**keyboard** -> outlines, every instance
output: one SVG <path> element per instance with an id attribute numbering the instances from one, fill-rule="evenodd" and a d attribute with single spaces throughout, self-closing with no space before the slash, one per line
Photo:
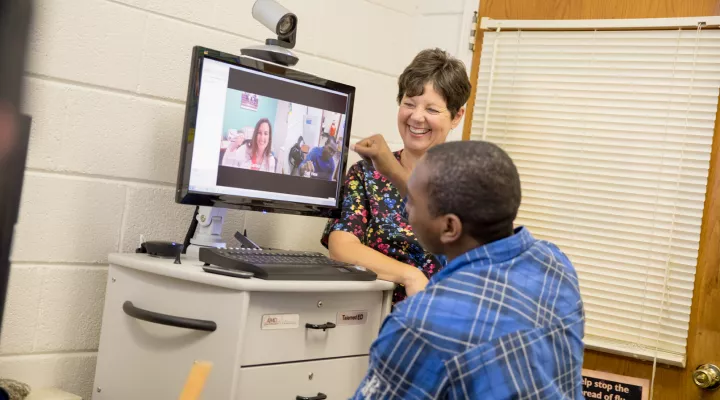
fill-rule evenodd
<path id="1" fill-rule="evenodd" d="M 229 248 L 225 249 L 209 248 L 200 248 L 199 254 L 200 261 L 206 264 L 203 269 L 207 272 L 245 278 L 253 277 L 270 280 L 296 280 L 371 281 L 376 279 L 376 274 L 364 268 L 333 260 L 320 253 L 314 252 L 275 250 L 266 250 L 243 248 Z"/>

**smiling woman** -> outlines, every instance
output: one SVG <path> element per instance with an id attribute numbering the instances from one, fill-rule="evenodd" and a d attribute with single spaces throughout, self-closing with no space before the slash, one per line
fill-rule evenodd
<path id="1" fill-rule="evenodd" d="M 272 144 L 272 126 L 270 122 L 267 118 L 262 118 L 256 123 L 250 143 L 244 144 L 245 139 L 243 135 L 238 135 L 224 155 L 221 161 L 222 166 L 250 169 L 258 171 L 275 172 L 276 161 L 271 152 Z"/>
<path id="2" fill-rule="evenodd" d="M 370 161 L 363 160 L 352 166 L 348 171 L 341 217 L 328 223 L 321 242 L 329 248 L 331 258 L 367 267 L 377 273 L 379 278 L 400 284 L 395 292 L 393 301 L 397 302 L 423 289 L 427 283 L 429 277 L 441 269 L 440 263 L 419 244 L 403 212 L 404 202 L 400 192 L 385 176 L 381 175 Z M 398 81 L 398 130 L 405 148 L 394 155 L 406 171 L 412 171 L 420 158 L 432 147 L 445 142 L 449 132 L 458 125 L 464 114 L 464 105 L 469 97 L 471 87 L 465 67 L 462 62 L 440 49 L 428 49 L 420 52 L 403 72 Z"/>

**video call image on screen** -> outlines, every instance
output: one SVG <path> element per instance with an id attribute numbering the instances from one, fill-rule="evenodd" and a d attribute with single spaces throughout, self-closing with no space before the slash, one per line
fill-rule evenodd
<path id="1" fill-rule="evenodd" d="M 227 92 L 219 164 L 223 166 L 327 180 L 337 180 L 345 114 L 315 108 L 229 88 Z"/>
<path id="2" fill-rule="evenodd" d="M 347 94 L 305 84 L 210 59 L 204 59 L 202 70 L 190 180 L 190 191 L 226 194 L 264 199 L 281 200 L 332 206 L 336 204 L 340 177 L 348 98 Z"/>

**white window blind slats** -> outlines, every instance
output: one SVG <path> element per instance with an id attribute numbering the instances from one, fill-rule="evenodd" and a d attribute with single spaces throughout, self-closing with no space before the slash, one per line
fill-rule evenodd
<path id="1" fill-rule="evenodd" d="M 559 224 L 568 223 L 578 228 L 595 229 L 592 225 L 584 224 L 573 221 L 566 221 L 548 218 L 544 219 L 529 217 L 523 217 L 519 222 L 537 227 L 539 232 L 546 234 L 551 234 L 559 240 L 570 241 L 580 249 L 588 247 L 596 247 L 605 251 L 616 251 L 628 256 L 644 257 L 647 263 L 657 262 L 664 271 L 666 258 L 656 258 L 655 252 L 664 250 L 669 246 L 666 242 L 668 230 L 657 229 L 646 235 L 649 240 L 644 240 L 643 234 L 624 234 L 616 229 L 610 229 L 606 226 L 599 226 L 593 235 L 585 235 L 579 239 L 575 233 L 576 229 L 568 228 L 560 229 L 553 226 Z M 697 253 L 697 246 L 693 244 L 691 240 L 686 240 L 682 243 L 672 244 L 673 250 L 678 256 L 682 256 L 684 260 L 691 260 L 684 262 L 676 261 L 677 265 L 693 267 L 692 263 L 693 255 Z M 616 241 L 612 242 L 602 239 L 603 237 L 618 237 Z M 621 240 L 628 243 L 616 244 Z M 628 258 L 628 262 L 633 261 Z M 667 233 L 664 237 L 663 232 Z"/>
<path id="2" fill-rule="evenodd" d="M 690 95 L 688 85 L 667 86 L 637 85 L 609 86 L 602 83 L 590 83 L 584 86 L 581 82 L 561 81 L 557 80 L 553 81 L 548 79 L 544 80 L 527 81 L 531 86 L 523 88 L 519 88 L 510 81 L 500 79 L 497 83 L 497 95 L 511 94 L 511 90 L 525 90 L 529 92 L 543 92 L 550 98 L 556 94 L 552 92 L 563 91 L 562 97 L 576 98 L 581 99 L 586 90 L 592 89 L 591 99 L 601 98 L 636 99 L 653 101 L 683 102 L 676 96 L 686 96 Z M 712 102 L 712 88 L 700 88 L 694 87 L 693 97 L 699 97 L 698 102 L 708 104 Z M 487 74 L 481 70 L 480 78 L 487 78 Z M 480 96 L 486 92 L 478 92 Z"/>
<path id="3" fill-rule="evenodd" d="M 563 106 L 575 106 L 581 103 L 585 105 L 601 108 L 606 107 L 623 110 L 623 112 L 642 112 L 642 110 L 657 110 L 662 112 L 663 118 L 667 112 L 686 112 L 686 101 L 680 101 L 676 95 L 668 95 L 661 97 L 651 94 L 631 93 L 626 97 L 620 92 L 615 92 L 610 95 L 603 93 L 593 93 L 591 97 L 582 97 L 582 93 L 570 93 L 566 91 L 550 90 L 551 89 L 521 88 L 515 87 L 512 93 L 505 93 L 501 90 L 493 92 L 493 101 L 499 108 L 514 107 L 529 105 L 548 106 L 552 107 Z M 712 100 L 702 104 L 702 98 L 695 99 L 698 108 L 692 112 L 701 112 L 705 115 L 713 113 Z M 638 96 L 642 103 L 637 104 Z"/>
<path id="4" fill-rule="evenodd" d="M 638 139 L 611 138 L 595 136 L 569 135 L 527 133 L 518 132 L 511 136 L 503 135 L 500 136 L 510 144 L 522 145 L 528 141 L 536 140 L 539 149 L 546 148 L 555 148 L 592 153 L 597 152 L 603 153 L 608 148 L 617 148 L 625 154 L 655 157 L 662 157 L 670 159 L 677 158 L 685 158 L 685 154 L 692 161 L 707 161 L 706 148 L 710 143 L 692 143 L 692 139 L 699 142 L 698 138 L 687 137 L 684 143 L 677 142 L 677 137 L 662 143 L 651 140 Z M 623 147 L 619 148 L 615 143 L 619 139 L 623 139 Z"/>
<path id="5" fill-rule="evenodd" d="M 651 302 L 643 301 L 644 297 L 637 298 L 632 301 L 626 301 L 623 299 L 614 301 L 606 299 L 605 290 L 598 290 L 585 285 L 583 296 L 593 301 L 587 306 L 599 307 L 605 310 L 620 310 L 619 313 L 634 313 L 635 317 L 638 313 L 642 313 L 649 319 L 657 318 L 661 315 L 678 323 L 688 323 L 689 319 L 686 307 L 676 305 L 664 309 L 655 306 L 655 302 Z"/>
<path id="6" fill-rule="evenodd" d="M 522 205 L 520 219 L 534 220 L 538 225 L 548 224 L 547 228 L 560 231 L 574 231 L 575 227 L 580 228 L 597 229 L 597 232 L 585 232 L 591 236 L 603 236 L 614 242 L 616 237 L 625 240 L 641 239 L 641 243 L 670 243 L 667 232 L 674 231 L 678 233 L 678 243 L 679 249 L 697 249 L 696 245 L 692 245 L 688 243 L 696 243 L 699 229 L 696 225 L 672 219 L 672 215 L 659 216 L 665 221 L 655 218 L 637 218 L 615 215 L 596 209 L 585 213 L 581 211 L 576 215 L 572 215 L 573 210 L 563 209 L 556 206 L 542 209 L 531 205 Z M 573 224 L 570 228 L 556 225 Z M 648 240 L 644 240 L 644 235 L 648 235 Z M 566 203 L 571 203 L 573 199 L 569 199 Z"/>
<path id="7" fill-rule="evenodd" d="M 678 126 L 684 129 L 686 118 L 688 127 L 707 127 L 707 124 L 714 120 L 714 115 L 709 106 L 706 111 L 697 111 L 689 112 L 682 110 L 683 104 L 679 103 L 672 108 L 667 107 L 663 109 L 660 105 L 642 108 L 634 108 L 630 102 L 611 104 L 609 100 L 588 102 L 576 101 L 559 101 L 553 104 L 548 101 L 544 102 L 522 102 L 504 101 L 494 96 L 494 102 L 498 106 L 510 112 L 494 114 L 494 117 L 512 116 L 515 111 L 521 111 L 529 114 L 536 113 L 544 114 L 540 118 L 548 118 L 548 114 L 561 119 L 565 112 L 586 116 L 586 121 L 601 121 L 606 117 L 617 117 L 617 122 L 623 122 L 631 124 L 656 125 L 662 127 L 667 126 Z"/>
<path id="8" fill-rule="evenodd" d="M 528 200 L 523 202 L 522 206 L 523 210 L 541 212 L 545 211 L 554 214 L 573 213 L 572 209 L 568 210 L 565 206 L 576 205 L 578 212 L 584 214 L 579 217 L 592 218 L 602 218 L 606 216 L 610 218 L 621 217 L 629 223 L 630 227 L 613 225 L 605 227 L 615 234 L 623 231 L 633 234 L 649 232 L 647 225 L 650 221 L 655 222 L 672 222 L 676 224 L 688 224 L 693 225 L 693 229 L 689 231 L 693 235 L 688 240 L 695 241 L 695 233 L 702 215 L 698 215 L 697 210 L 690 208 L 686 208 L 656 205 L 652 208 L 636 206 L 632 204 L 619 204 L 615 202 L 602 203 L 596 199 L 584 198 L 580 195 L 570 198 L 559 196 L 548 196 L 551 198 L 543 198 L 544 192 L 529 191 Z M 596 213 L 600 215 L 589 216 L 589 213 Z M 575 218 L 579 218 L 577 214 L 571 214 Z"/>
<path id="9" fill-rule="evenodd" d="M 631 190 L 636 190 L 640 192 L 648 190 L 671 191 L 681 190 L 693 194 L 705 195 L 697 185 L 692 183 L 675 186 L 675 184 L 669 180 L 670 176 L 661 176 L 654 187 L 645 180 L 628 176 L 620 178 L 616 175 L 602 176 L 595 174 L 588 174 L 588 178 L 583 182 L 588 185 L 617 186 Z M 562 172 L 543 169 L 530 175 L 527 179 L 539 184 L 556 179 L 572 179 L 567 176 L 572 176 L 569 171 Z M 617 179 L 623 179 L 622 184 L 618 183 Z M 694 196 L 691 200 L 697 200 Z M 582 186 L 575 186 L 579 188 Z"/>
<path id="10" fill-rule="evenodd" d="M 572 220 L 552 219 L 542 219 L 530 217 L 523 217 L 521 221 L 528 225 L 534 225 L 539 227 L 542 232 L 551 233 L 559 239 L 570 241 L 580 249 L 591 247 L 605 251 L 620 252 L 627 257 L 642 257 L 650 262 L 654 260 L 662 263 L 667 259 L 654 253 L 668 247 L 667 239 L 662 237 L 663 230 L 658 229 L 648 235 L 649 239 L 645 241 L 638 240 L 637 236 L 634 238 L 619 234 L 615 236 L 625 242 L 619 244 L 620 240 L 613 241 L 606 239 L 599 235 L 612 235 L 618 232 L 600 226 L 594 236 L 587 235 L 580 239 L 574 234 L 575 229 L 553 229 L 553 225 L 570 224 L 578 228 L 586 228 L 593 231 L 593 226 L 589 224 L 578 223 Z M 677 264 L 695 266 L 691 263 L 699 249 L 687 240 L 685 245 L 673 245 L 673 251 L 679 256 L 675 258 Z M 661 268 L 666 268 L 663 263 Z"/>
<path id="11" fill-rule="evenodd" d="M 519 169 L 524 195 L 517 222 L 528 227 L 537 237 L 550 240 L 567 253 L 578 271 L 587 317 L 585 343 L 590 348 L 649 358 L 656 356 L 666 363 L 683 364 L 707 181 L 708 168 L 720 85 L 720 30 L 633 31 L 529 31 L 485 32 L 470 137 L 496 142 L 510 154 Z"/>
<path id="12" fill-rule="evenodd" d="M 677 70 L 670 73 L 652 70 L 633 71 L 627 70 L 618 70 L 619 75 L 614 75 L 610 69 L 596 68 L 572 68 L 554 69 L 542 75 L 534 74 L 528 71 L 544 67 L 540 65 L 524 68 L 511 67 L 517 78 L 529 81 L 573 83 L 580 84 L 583 76 L 592 75 L 597 76 L 595 84 L 616 84 L 629 85 L 633 88 L 647 86 L 646 90 L 652 90 L 661 92 L 674 89 L 683 86 L 690 86 L 690 81 L 694 79 L 693 85 L 700 94 L 707 93 L 700 89 L 710 89 L 716 85 L 719 79 L 710 79 L 712 72 L 697 72 Z M 502 68 L 502 65 L 496 65 L 495 68 Z M 480 70 L 481 74 L 490 72 Z M 500 83 L 504 79 L 498 79 Z M 510 84 L 513 81 L 505 81 Z M 687 89 L 683 90 L 687 93 Z"/>
<path id="13" fill-rule="evenodd" d="M 570 142 L 563 144 L 545 143 L 534 148 L 525 144 L 533 139 L 525 139 L 526 143 L 517 142 L 523 138 L 516 138 L 508 141 L 507 148 L 524 157 L 520 159 L 551 175 L 562 175 L 561 171 L 553 171 L 553 167 L 566 166 L 569 160 L 579 167 L 596 167 L 601 166 L 611 170 L 612 175 L 605 175 L 598 172 L 588 175 L 587 182 L 606 183 L 615 178 L 624 177 L 627 181 L 618 182 L 619 185 L 634 186 L 639 183 L 638 194 L 644 187 L 672 190 L 678 188 L 683 191 L 704 193 L 702 186 L 696 183 L 702 170 L 702 165 L 709 163 L 704 154 L 698 154 L 697 159 L 688 159 L 696 154 L 687 151 L 687 157 L 683 154 L 671 154 L 667 151 L 655 151 L 651 149 L 644 150 L 642 155 L 637 152 L 630 152 L 625 149 L 617 149 L 612 158 L 603 157 L 603 151 L 608 152 L 613 146 L 594 146 L 592 150 L 587 150 Z M 623 173 L 619 166 L 610 169 L 607 163 L 622 158 L 632 158 L 632 165 L 639 171 L 629 170 Z M 662 158 L 663 164 L 655 165 L 658 178 L 656 182 L 648 183 L 646 179 L 642 178 L 644 172 L 651 172 L 653 160 Z M 674 184 L 671 179 L 678 176 L 686 176 L 691 181 L 680 184 L 669 189 L 668 182 Z M 557 160 L 557 153 L 572 152 L 576 155 L 566 160 Z M 533 175 L 540 179 L 544 176 L 537 173 Z M 639 176 L 634 178 L 633 174 L 640 172 Z M 689 196 L 685 198 L 696 199 L 696 196 Z M 493 136 L 488 134 L 488 139 L 492 140 Z M 635 182 L 641 180 L 646 183 Z M 564 171 L 570 173 L 574 171 Z"/>
<path id="14" fill-rule="evenodd" d="M 618 348 L 617 353 L 624 354 L 634 357 L 651 359 L 656 355 L 655 351 L 650 349 L 655 346 L 656 339 L 662 346 L 663 350 L 658 351 L 658 358 L 665 360 L 671 364 L 679 364 L 683 362 L 684 358 L 685 348 L 680 346 L 676 346 L 661 339 L 651 338 L 647 338 L 640 336 L 631 336 L 610 330 L 604 330 L 594 326 L 589 326 L 589 328 L 597 330 L 600 336 L 596 337 L 585 337 L 585 345 L 587 349 L 601 350 L 611 348 Z"/>
<path id="15" fill-rule="evenodd" d="M 684 295 L 681 291 L 689 288 L 691 291 L 694 275 L 683 272 L 673 271 L 670 273 L 668 278 L 654 274 L 654 269 L 648 266 L 620 264 L 615 266 L 618 268 L 629 267 L 639 271 L 645 270 L 649 273 L 642 277 L 637 275 L 630 276 L 618 273 L 616 269 L 608 273 L 597 270 L 598 261 L 603 261 L 588 257 L 579 258 L 577 270 L 587 276 L 582 279 L 594 282 L 602 282 L 603 277 L 609 277 L 616 278 L 612 285 L 624 287 L 641 287 L 645 291 L 657 293 L 663 295 L 666 284 L 669 289 L 668 293 L 672 294 L 676 288 L 679 296 Z M 612 299 L 616 302 L 620 299 Z"/>
<path id="16" fill-rule="evenodd" d="M 673 351 L 662 350 L 669 346 L 663 346 L 662 349 L 655 349 L 654 339 L 652 344 L 647 345 L 636 343 L 634 338 L 629 338 L 621 335 L 619 339 L 615 339 L 611 338 L 603 331 L 598 330 L 599 336 L 585 337 L 584 341 L 586 349 L 601 351 L 609 351 L 615 354 L 624 355 L 629 357 L 652 360 L 656 357 L 661 361 L 673 365 L 683 365 L 685 362 L 685 349 L 676 349 Z"/>
<path id="17" fill-rule="evenodd" d="M 712 81 L 716 79 L 712 67 L 720 60 L 720 56 L 699 56 L 694 63 L 690 60 L 675 63 L 675 71 L 669 71 L 652 63 L 674 62 L 675 54 L 648 54 L 641 57 L 630 57 L 620 54 L 590 54 L 593 58 L 590 62 L 587 58 L 587 53 L 581 54 L 571 57 L 549 58 L 550 54 L 523 55 L 522 60 L 529 62 L 523 66 L 515 66 L 517 61 L 513 58 L 503 57 L 501 53 L 496 60 L 496 68 L 501 67 L 513 68 L 515 73 L 521 75 L 536 76 L 535 71 L 539 68 L 551 68 L 555 70 L 542 76 L 547 77 L 559 75 L 563 72 L 569 72 L 568 77 L 575 75 L 591 73 L 600 77 L 618 77 L 610 72 L 615 71 L 622 73 L 623 77 L 634 76 L 645 78 L 695 79 Z M 617 61 L 623 61 L 623 66 L 618 68 Z"/>
<path id="18" fill-rule="evenodd" d="M 600 309 L 596 310 L 592 306 L 588 308 L 587 313 L 594 317 L 596 321 L 607 327 L 612 327 L 620 333 L 639 336 L 647 339 L 654 340 L 657 335 L 654 321 L 641 321 L 635 320 L 633 316 L 616 313 L 607 313 Z M 684 326 L 679 324 L 675 325 L 669 318 L 665 326 L 666 329 L 661 336 L 661 339 L 676 346 L 681 347 L 685 345 Z"/>
<path id="19" fill-rule="evenodd" d="M 543 202 L 548 202 L 556 204 L 556 207 L 562 207 L 563 203 L 579 203 L 582 205 L 595 206 L 603 209 L 598 211 L 605 212 L 609 215 L 614 215 L 613 211 L 625 206 L 627 210 L 647 210 L 647 204 L 626 202 L 619 203 L 613 199 L 607 199 L 587 196 L 570 192 L 575 198 L 566 195 L 569 193 L 551 193 L 542 189 L 538 190 L 527 189 L 523 188 L 523 202 L 527 197 L 530 201 Z M 683 211 L 680 205 L 671 205 L 667 206 L 657 203 L 653 205 L 653 211 L 659 215 L 665 211 L 672 214 L 673 210 L 677 210 L 680 216 Z M 698 211 L 693 209 L 689 208 L 684 215 L 692 216 L 692 213 Z"/>
<path id="20" fill-rule="evenodd" d="M 660 306 L 660 301 L 664 296 L 648 291 L 647 296 L 643 286 L 642 290 L 635 288 L 639 294 L 634 296 L 620 296 L 621 300 L 615 300 L 616 307 L 606 307 L 609 312 L 613 310 L 628 310 L 628 307 L 621 307 L 619 306 L 633 302 L 643 307 L 642 314 L 643 318 L 649 320 L 658 315 L 668 315 L 672 313 L 680 313 L 689 312 L 690 305 L 676 304 L 674 303 L 668 306 Z M 603 286 L 598 286 L 597 282 L 591 281 L 586 284 L 581 285 L 581 290 L 590 292 L 594 291 L 596 294 L 595 298 L 601 298 L 608 301 L 608 295 L 621 295 L 625 292 L 619 292 L 620 287 L 627 292 L 627 286 L 615 285 L 609 285 L 608 289 Z M 589 300 L 594 299 L 590 295 Z"/>
<path id="21" fill-rule="evenodd" d="M 606 290 L 601 293 L 614 292 L 620 292 L 625 294 L 630 289 L 638 291 L 638 293 L 631 295 L 624 295 L 620 298 L 610 299 L 614 302 L 624 302 L 637 301 L 642 299 L 651 300 L 662 299 L 665 292 L 665 284 L 670 288 L 667 295 L 678 297 L 679 303 L 672 305 L 664 305 L 669 310 L 684 310 L 685 305 L 690 306 L 690 304 L 682 301 L 683 292 L 687 287 L 686 283 L 683 287 L 676 286 L 673 290 L 672 279 L 664 283 L 658 281 L 657 277 L 645 280 L 639 279 L 617 278 L 612 284 L 607 284 L 607 280 L 603 281 L 603 277 L 611 276 L 615 278 L 613 274 L 604 275 L 599 275 L 593 265 L 589 264 L 585 264 L 581 262 L 578 268 L 585 275 L 582 287 L 593 288 L 600 290 Z M 650 309 L 660 309 L 661 305 L 653 301 L 647 304 L 649 316 L 658 314 Z M 606 284 L 607 288 L 598 286 L 598 284 Z M 625 307 L 615 307 L 621 309 L 625 309 Z"/>
<path id="22" fill-rule="evenodd" d="M 702 202 L 704 199 L 704 193 L 699 193 L 695 191 L 686 191 L 681 195 L 676 196 L 675 192 L 684 187 L 665 189 L 659 185 L 654 188 L 646 186 L 633 186 L 628 184 L 622 185 L 616 185 L 587 180 L 585 181 L 579 181 L 572 185 L 572 182 L 567 184 L 557 184 L 557 186 L 563 186 L 573 190 L 582 191 L 586 193 L 601 192 L 620 200 L 626 198 L 629 200 L 636 199 L 640 200 L 647 199 L 647 196 L 654 196 L 659 199 L 666 199 L 670 202 L 677 198 L 677 201 L 698 201 Z M 534 176 L 535 180 L 531 181 L 538 186 L 547 185 L 556 185 L 555 180 L 551 177 L 544 178 L 539 176 Z M 512 146 L 507 147 L 512 152 Z"/>
<path id="23" fill-rule="evenodd" d="M 645 279 L 640 279 L 633 277 L 622 276 L 616 273 L 606 273 L 603 271 L 599 274 L 597 270 L 593 269 L 594 265 L 586 264 L 580 262 L 577 270 L 582 272 L 587 277 L 583 278 L 589 282 L 601 283 L 609 277 L 615 279 L 612 286 L 619 287 L 641 289 L 644 297 L 648 293 L 657 295 L 661 299 L 667 288 L 667 294 L 671 296 L 682 296 L 685 289 L 687 289 L 687 282 L 683 285 L 673 285 L 673 280 L 668 279 L 667 281 L 660 280 L 656 277 Z"/>
<path id="24" fill-rule="evenodd" d="M 604 333 L 605 337 L 617 340 L 626 340 L 632 337 L 632 343 L 638 345 L 649 347 L 654 347 L 656 339 L 664 350 L 675 353 L 681 353 L 685 351 L 685 338 L 672 335 L 673 329 L 670 327 L 658 336 L 655 329 L 650 321 L 647 322 L 635 321 L 636 328 L 632 328 L 628 325 L 624 325 L 615 323 L 617 317 L 604 318 L 599 314 L 594 318 L 590 318 L 585 328 L 594 329 Z M 640 328 L 645 327 L 645 329 Z"/>
<path id="25" fill-rule="evenodd" d="M 635 190 L 631 193 L 629 192 L 622 192 L 620 189 L 604 191 L 600 188 L 594 188 L 587 185 L 582 190 L 583 196 L 619 201 L 624 201 L 638 203 L 646 203 L 650 202 L 648 193 L 637 193 L 641 190 Z M 555 193 L 562 193 L 568 195 L 575 195 L 580 191 L 577 186 L 564 182 L 555 182 L 552 184 L 534 184 L 528 181 L 527 188 L 533 190 L 542 190 L 544 186 L 549 192 L 551 188 Z M 653 198 L 657 204 L 662 205 L 677 206 L 672 202 L 676 200 L 665 192 L 658 191 Z M 683 194 L 683 199 L 688 199 L 703 202 L 703 196 L 694 196 L 690 193 Z M 679 203 L 682 199 L 677 199 Z"/>
<path id="26" fill-rule="evenodd" d="M 538 174 L 560 178 L 577 173 L 582 173 L 587 175 L 589 179 L 615 179 L 623 184 L 631 184 L 635 183 L 643 185 L 647 185 L 647 180 L 653 175 L 651 171 L 638 169 L 624 169 L 615 165 L 607 165 L 601 172 L 596 168 L 591 166 L 565 163 L 561 162 L 554 162 L 550 164 L 523 159 L 516 159 L 515 162 L 518 168 L 523 168 L 530 172 L 534 176 Z M 684 165 L 683 170 L 677 169 L 654 174 L 657 178 L 656 184 L 661 188 L 668 188 L 668 184 L 674 185 L 673 180 L 679 175 L 683 175 L 687 182 L 683 183 L 683 186 L 692 187 L 699 185 L 702 178 L 697 176 L 692 170 L 688 171 L 689 167 Z M 568 170 L 567 166 L 572 166 L 574 170 Z M 488 134 L 488 139 L 492 141 L 492 136 Z"/>
<path id="27" fill-rule="evenodd" d="M 570 119 L 564 116 L 568 110 L 559 105 L 556 112 L 561 115 L 555 115 L 551 112 L 540 110 L 530 110 L 524 111 L 527 115 L 518 116 L 518 113 L 523 112 L 520 106 L 511 111 L 507 110 L 498 111 L 488 119 L 488 123 L 508 123 L 512 125 L 523 124 L 581 129 L 591 131 L 603 131 L 640 132 L 660 134 L 685 134 L 689 136 L 698 135 L 687 130 L 709 128 L 707 121 L 694 120 L 690 118 L 670 118 L 666 116 L 654 118 L 629 118 L 622 116 L 612 116 L 612 114 L 605 114 L 612 119 L 595 117 L 587 113 L 579 113 L 583 120 Z M 534 119 L 535 123 L 528 123 L 530 118 Z"/>
<path id="28" fill-rule="evenodd" d="M 661 173 L 668 174 L 696 174 L 705 169 L 703 165 L 707 165 L 709 158 L 705 155 L 696 155 L 689 151 L 687 157 L 684 153 L 679 155 L 665 151 L 656 156 L 625 153 L 618 153 L 625 150 L 618 146 L 618 151 L 608 155 L 602 152 L 603 148 L 596 146 L 592 149 L 579 148 L 570 142 L 563 146 L 544 146 L 538 145 L 533 147 L 532 143 L 518 143 L 509 141 L 508 147 L 513 147 L 516 153 L 523 155 L 525 159 L 550 164 L 564 161 L 564 159 L 555 161 L 562 152 L 572 151 L 572 156 L 568 159 L 582 161 L 581 165 L 592 166 L 608 166 L 604 163 L 627 160 L 627 164 L 638 169 L 650 170 L 654 166 Z M 489 134 L 489 138 L 494 137 Z M 659 158 L 659 162 L 655 162 Z M 692 171 L 695 169 L 700 171 Z"/>
<path id="29" fill-rule="evenodd" d="M 560 133 L 572 130 L 576 134 L 591 135 L 595 134 L 599 137 L 613 137 L 630 134 L 638 134 L 637 140 L 646 140 L 651 137 L 668 136 L 668 140 L 676 141 L 679 139 L 671 136 L 680 135 L 684 136 L 691 140 L 698 140 L 696 131 L 686 131 L 684 127 L 679 129 L 671 126 L 658 128 L 651 126 L 633 125 L 627 124 L 623 125 L 608 121 L 602 124 L 585 123 L 581 124 L 576 122 L 565 120 L 552 121 L 545 118 L 531 120 L 521 116 L 504 114 L 501 116 L 488 118 L 488 126 L 497 130 L 508 131 L 514 131 L 521 130 L 528 126 L 534 127 L 535 131 L 539 133 L 550 131 L 554 133 Z M 472 127 L 474 133 L 482 133 L 481 128 Z M 483 119 L 474 119 L 473 123 L 482 123 Z"/>
<path id="30" fill-rule="evenodd" d="M 610 321 L 605 321 L 599 320 L 595 322 L 586 323 L 586 328 L 591 330 L 595 329 L 604 336 L 601 338 L 606 338 L 623 341 L 629 341 L 633 344 L 643 346 L 649 348 L 654 347 L 656 341 L 668 352 L 681 354 L 685 352 L 685 346 L 679 343 L 663 332 L 658 339 L 655 332 L 649 331 L 644 332 L 640 330 L 633 332 L 622 329 L 622 326 L 614 324 Z"/>
<path id="31" fill-rule="evenodd" d="M 518 112 L 523 112 L 525 116 L 546 119 L 567 119 L 564 114 L 569 112 L 583 117 L 583 121 L 587 124 L 606 121 L 607 117 L 611 117 L 615 123 L 664 128 L 667 127 L 684 128 L 706 128 L 714 120 L 712 112 L 703 113 L 695 112 L 689 113 L 679 110 L 642 109 L 634 110 L 624 107 L 602 107 L 595 104 L 585 104 L 581 102 L 577 102 L 573 105 L 559 103 L 551 105 L 550 104 L 516 103 L 509 102 L 505 103 L 497 102 L 498 106 L 502 105 L 504 111 L 493 115 L 496 122 L 507 117 L 511 117 Z M 587 108 L 592 105 L 592 109 Z"/>
<path id="32" fill-rule="evenodd" d="M 643 266 L 646 268 L 658 268 L 661 263 L 671 264 L 680 268 L 686 267 L 691 268 L 692 263 L 690 258 L 677 256 L 669 257 L 665 260 L 660 260 L 657 255 L 650 251 L 644 252 L 632 252 L 619 247 L 608 246 L 604 246 L 593 243 L 586 240 L 566 240 L 561 238 L 557 232 L 552 232 L 559 237 L 555 242 L 563 248 L 570 249 L 567 251 L 573 251 L 587 255 L 587 259 L 604 260 L 612 261 L 629 267 L 636 266 Z M 665 246 L 665 252 L 673 251 L 675 249 L 670 246 Z M 663 250 L 661 246 L 654 246 L 658 251 Z M 666 266 L 661 269 L 664 270 L 672 267 Z M 606 275 L 611 276 L 609 272 L 605 271 Z M 609 256 L 608 253 L 617 255 Z M 529 227 L 530 224 L 523 224 Z"/>

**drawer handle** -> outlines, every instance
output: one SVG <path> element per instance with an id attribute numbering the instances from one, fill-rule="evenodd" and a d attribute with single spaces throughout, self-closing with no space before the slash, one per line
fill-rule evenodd
<path id="1" fill-rule="evenodd" d="M 335 324 L 331 322 L 327 322 L 327 323 L 321 325 L 315 324 L 306 323 L 306 325 L 305 325 L 307 329 L 313 329 L 326 331 L 327 329 L 331 329 L 336 327 L 336 324 Z"/>
<path id="2" fill-rule="evenodd" d="M 132 301 L 125 301 L 123 304 L 123 310 L 127 315 L 137 319 L 158 324 L 201 331 L 214 332 L 217 328 L 216 323 L 212 321 L 195 319 L 188 318 L 159 313 L 139 308 L 133 305 Z"/>
<path id="3" fill-rule="evenodd" d="M 326 395 L 322 393 L 318 393 L 317 396 L 310 397 L 300 396 L 296 396 L 296 400 L 323 400 L 327 399 L 327 395 Z"/>

